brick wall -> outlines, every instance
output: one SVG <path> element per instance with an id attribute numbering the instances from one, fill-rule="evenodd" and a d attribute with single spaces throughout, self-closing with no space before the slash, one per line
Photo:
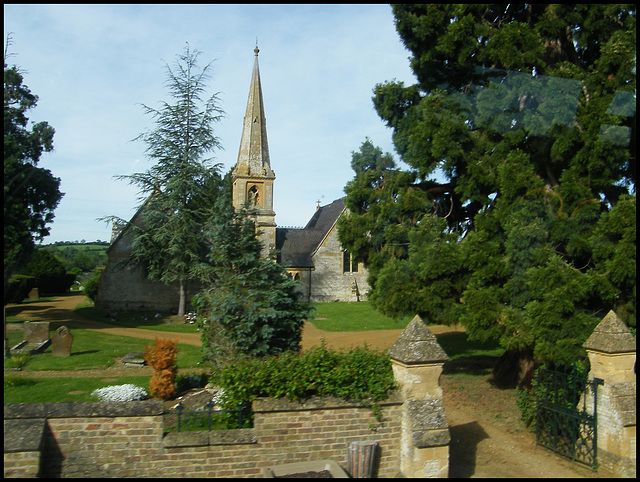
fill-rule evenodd
<path id="1" fill-rule="evenodd" d="M 45 419 L 9 420 L 4 420 L 4 446 L 5 450 L 4 459 L 4 471 L 5 477 L 35 478 L 39 476 L 43 434 L 46 423 Z"/>
<path id="2" fill-rule="evenodd" d="M 254 404 L 255 417 L 254 426 L 262 435 L 260 442 L 269 441 L 262 450 L 263 456 L 277 464 L 329 459 L 333 460 L 346 470 L 349 444 L 356 441 L 377 441 L 380 448 L 380 461 L 378 475 L 382 477 L 393 477 L 399 474 L 399 460 L 401 420 L 401 405 L 397 395 L 382 405 L 382 419 L 378 422 L 373 416 L 370 408 L 355 406 L 340 400 L 331 398 L 315 399 L 305 403 L 294 403 L 283 400 L 263 399 Z"/>
<path id="3" fill-rule="evenodd" d="M 370 408 L 333 398 L 314 398 L 300 402 L 260 398 L 253 402 L 254 428 L 248 429 L 163 434 L 163 403 L 153 401 L 131 402 L 15 404 L 5 404 L 5 477 L 33 474 L 50 477 L 257 477 L 265 468 L 294 463 L 329 460 L 348 470 L 349 448 L 353 442 L 378 442 L 378 460 L 375 477 L 447 477 L 449 469 L 449 432 L 439 380 L 446 354 L 417 315 L 402 333 L 390 350 L 393 371 L 400 388 L 380 404 L 380 418 L 374 417 Z M 35 468 L 36 452 L 40 455 L 40 466 Z"/>
<path id="4" fill-rule="evenodd" d="M 331 459 L 347 470 L 348 444 L 354 441 L 378 441 L 380 449 L 379 477 L 391 477 L 399 475 L 399 459 L 401 403 L 396 393 L 391 398 L 382 404 L 382 421 L 376 421 L 368 408 L 329 398 L 311 400 L 303 403 L 266 399 L 254 401 L 254 428 L 222 431 L 174 433 L 163 436 L 162 404 L 158 402 L 26 404 L 5 405 L 5 421 L 15 425 L 15 432 L 20 433 L 20 426 L 40 422 L 41 446 L 33 441 L 30 452 L 17 440 L 7 442 L 5 429 L 5 477 L 41 476 L 40 477 L 259 477 L 263 468 L 286 463 Z"/>

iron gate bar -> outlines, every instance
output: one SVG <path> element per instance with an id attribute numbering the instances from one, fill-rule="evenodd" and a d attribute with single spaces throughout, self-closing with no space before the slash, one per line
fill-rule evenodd
<path id="1" fill-rule="evenodd" d="M 243 408 L 232 410 L 213 410 L 214 406 L 214 402 L 210 401 L 203 407 L 203 410 L 189 411 L 185 411 L 181 401 L 177 406 L 175 412 L 169 411 L 163 412 L 163 415 L 177 415 L 177 432 L 181 432 L 182 417 L 185 415 L 208 415 L 208 431 L 211 431 L 212 419 L 212 415 L 215 413 L 236 413 L 238 417 L 238 428 L 242 428 L 243 420 L 243 415 L 247 410 Z"/>
<path id="2" fill-rule="evenodd" d="M 544 390 L 542 396 L 538 401 L 536 413 L 536 443 L 574 462 L 578 462 L 591 466 L 595 471 L 597 464 L 597 385 L 604 383 L 599 378 L 589 382 L 585 375 L 578 373 L 573 368 L 562 370 L 554 369 L 549 366 L 540 370 L 539 375 L 540 384 Z M 594 399 L 594 414 L 589 414 L 586 409 L 586 398 L 588 394 L 588 387 L 592 387 Z M 577 407 L 582 394 L 582 408 Z"/>

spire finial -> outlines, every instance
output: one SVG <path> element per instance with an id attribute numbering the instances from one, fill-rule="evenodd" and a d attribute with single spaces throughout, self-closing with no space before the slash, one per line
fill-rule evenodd
<path id="1" fill-rule="evenodd" d="M 259 49 L 258 46 L 258 37 L 256 37 L 256 46 L 254 50 L 255 55 L 258 56 Z"/>

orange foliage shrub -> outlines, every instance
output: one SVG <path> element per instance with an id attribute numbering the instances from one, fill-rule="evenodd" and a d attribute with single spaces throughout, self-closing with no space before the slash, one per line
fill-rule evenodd
<path id="1" fill-rule="evenodd" d="M 175 393 L 175 381 L 177 370 L 176 359 L 178 351 L 177 340 L 155 338 L 155 347 L 148 345 L 145 350 L 145 360 L 154 370 L 149 386 L 152 395 L 164 400 L 168 399 Z"/>

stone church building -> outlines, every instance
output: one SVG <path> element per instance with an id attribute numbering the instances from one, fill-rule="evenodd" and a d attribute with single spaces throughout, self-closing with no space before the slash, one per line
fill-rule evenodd
<path id="1" fill-rule="evenodd" d="M 277 253 L 277 262 L 283 265 L 292 277 L 300 282 L 299 289 L 302 301 L 320 302 L 341 301 L 365 301 L 368 288 L 366 271 L 361 263 L 352 262 L 350 254 L 342 248 L 337 236 L 337 220 L 347 212 L 342 199 L 338 199 L 327 205 L 318 207 L 304 228 L 279 228 L 276 223 L 273 202 L 276 177 L 270 162 L 264 108 L 258 62 L 258 50 L 256 46 L 250 89 L 237 162 L 232 172 L 233 190 L 233 205 L 237 208 L 249 201 L 257 210 L 256 222 L 260 231 L 265 255 L 275 249 Z M 101 277 L 99 290 L 95 305 L 98 309 L 144 311 L 176 311 L 178 304 L 178 288 L 146 279 L 143 267 L 123 267 L 119 264 L 128 258 L 131 249 L 132 237 L 127 231 L 114 228 L 108 254 L 108 263 Z M 188 301 L 199 291 L 200 285 L 188 288 Z M 138 224 L 144 204 L 129 222 L 134 225 Z"/>

